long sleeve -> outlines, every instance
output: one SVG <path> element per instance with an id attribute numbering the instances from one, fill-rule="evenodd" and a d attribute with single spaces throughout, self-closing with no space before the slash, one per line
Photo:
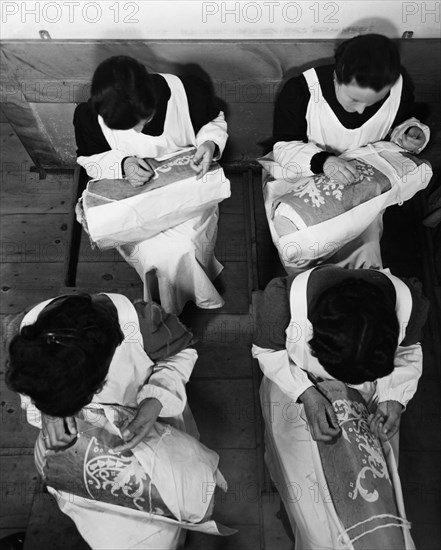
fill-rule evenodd
<path id="1" fill-rule="evenodd" d="M 207 140 L 211 140 L 217 145 L 219 150 L 218 154 L 215 158 L 217 161 L 221 156 L 225 147 L 228 138 L 227 129 L 227 124 L 225 120 L 224 114 L 221 110 L 218 115 L 218 116 L 203 126 L 196 135 L 196 145 L 198 146 Z"/>
<path id="2" fill-rule="evenodd" d="M 315 173 L 311 169 L 311 162 L 314 156 L 320 153 L 324 153 L 324 150 L 320 148 L 311 142 L 307 143 L 299 141 L 294 141 L 290 142 L 279 142 L 274 145 L 273 152 L 275 161 L 283 167 L 285 179 L 290 179 L 295 180 L 301 177 L 311 176 Z"/>
<path id="3" fill-rule="evenodd" d="M 138 403 L 147 398 L 155 398 L 159 400 L 163 407 L 160 414 L 161 417 L 170 417 L 178 415 L 182 413 L 187 402 L 185 386 L 189 379 L 195 364 L 197 357 L 197 351 L 191 348 L 188 348 L 164 360 L 160 360 L 154 365 L 152 373 L 145 384 L 138 393 L 137 399 Z"/>
<path id="4" fill-rule="evenodd" d="M 377 381 L 378 402 L 382 402 L 390 400 L 394 400 L 399 402 L 405 407 L 416 392 L 418 381 L 422 373 L 422 364 L 423 358 L 421 345 L 418 343 L 408 346 L 399 346 L 395 355 L 394 362 L 394 369 L 392 373 L 386 377 L 382 378 Z"/>
<path id="5" fill-rule="evenodd" d="M 120 179 L 123 177 L 121 164 L 123 159 L 128 156 L 126 152 L 115 150 L 110 150 L 102 153 L 89 156 L 79 156 L 77 159 L 78 164 L 84 167 L 89 177 L 93 179 Z"/>
<path id="6" fill-rule="evenodd" d="M 270 349 L 265 349 L 253 344 L 252 349 L 252 356 L 258 360 L 259 365 L 264 375 L 273 382 L 278 385 L 281 390 L 295 402 L 297 402 L 300 395 L 313 384 L 309 379 L 306 373 L 291 360 L 286 350 L 281 350 L 277 351 Z"/>

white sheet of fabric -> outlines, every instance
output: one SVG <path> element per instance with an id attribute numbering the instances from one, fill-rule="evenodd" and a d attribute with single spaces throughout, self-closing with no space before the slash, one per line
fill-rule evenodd
<path id="1" fill-rule="evenodd" d="M 183 413 L 187 404 L 185 388 L 197 358 L 197 352 L 193 349 L 187 349 L 164 361 L 154 364 L 143 349 L 143 341 L 135 308 L 125 296 L 114 294 L 107 294 L 117 308 L 120 325 L 125 337 L 113 356 L 106 382 L 101 392 L 94 396 L 92 403 L 101 407 L 103 403 L 113 403 L 136 407 L 139 401 L 148 397 L 155 397 L 164 405 L 159 417 L 174 417 L 175 425 L 181 429 L 185 427 Z M 175 548 L 179 538 L 181 526 L 178 522 L 158 522 L 155 518 L 149 523 L 134 510 L 122 510 L 118 507 L 85 499 L 49 489 L 57 500 L 61 510 L 73 519 L 82 535 L 93 548 L 105 550 L 109 548 L 123 550 L 129 548 L 138 549 Z M 41 430 L 41 414 L 27 396 L 20 396 L 22 407 L 26 412 L 28 422 Z M 24 318 L 20 327 L 35 323 L 39 313 L 53 300 L 47 300 L 34 307 Z M 37 467 L 41 459 L 43 441 L 41 435 L 37 440 L 35 452 Z"/>
<path id="2" fill-rule="evenodd" d="M 395 143 L 387 142 L 380 142 L 347 151 L 340 156 L 346 160 L 361 159 L 387 176 L 391 183 L 391 189 L 366 201 L 335 217 L 279 237 L 273 222 L 273 216 L 282 215 L 289 220 L 293 209 L 281 203 L 273 212 L 273 203 L 282 196 L 290 192 L 298 185 L 306 184 L 307 179 L 301 178 L 295 182 L 289 179 L 274 180 L 265 172 L 263 189 L 266 213 L 273 241 L 278 250 L 282 262 L 288 272 L 299 270 L 327 261 L 343 267 L 382 267 L 380 248 L 380 241 L 382 233 L 382 213 L 389 206 L 402 203 L 427 186 L 432 176 L 432 169 L 428 163 L 418 163 L 402 155 L 403 149 Z M 269 154 L 262 162 L 266 169 L 277 175 L 283 171 L 283 167 L 274 163 Z M 301 225 L 295 212 L 293 212 L 292 223 Z"/>
<path id="3" fill-rule="evenodd" d="M 273 482 L 283 501 L 295 538 L 295 550 L 355 550 L 337 514 L 330 498 L 317 444 L 311 437 L 305 418 L 303 405 L 295 402 L 275 383 L 265 376 L 261 382 L 260 394 L 262 410 L 265 426 L 265 460 Z M 384 448 L 386 460 L 394 489 L 398 511 L 401 518 L 406 518 L 402 493 L 396 461 L 390 445 L 386 444 Z M 407 529 L 403 529 L 406 550 L 414 550 L 415 546 Z"/>
<path id="4" fill-rule="evenodd" d="M 216 241 L 218 221 L 218 207 L 214 206 L 198 216 L 168 230 L 151 239 L 133 244 L 118 247 L 119 252 L 127 262 L 135 268 L 142 280 L 145 280 L 145 273 L 155 269 L 158 283 L 161 305 L 168 312 L 179 314 L 187 301 L 192 300 L 198 307 L 206 309 L 223 307 L 224 301 L 211 282 L 220 274 L 223 268 L 214 255 L 214 248 Z"/>
<path id="5" fill-rule="evenodd" d="M 102 250 L 110 249 L 120 245 L 142 241 L 148 239 L 199 216 L 200 216 L 231 196 L 230 183 L 221 167 L 217 165 L 198 181 L 195 172 L 190 168 L 191 175 L 173 183 L 133 196 L 118 200 L 114 200 L 97 193 L 95 185 L 97 180 L 90 180 L 80 200 L 83 209 L 89 235 L 92 241 Z M 188 166 L 193 156 L 195 148 L 191 148 L 188 153 L 176 160 L 170 157 L 169 166 L 173 168 L 173 163 Z M 109 180 L 99 181 L 98 185 L 105 185 Z M 120 179 L 120 185 L 131 185 Z M 100 199 L 101 204 L 96 204 L 96 199 Z"/>
<path id="6" fill-rule="evenodd" d="M 218 208 L 211 206 L 196 217 L 142 242 L 137 242 L 136 249 L 131 245 L 122 246 L 119 250 L 124 258 L 136 269 L 144 285 L 144 298 L 150 295 L 146 273 L 155 267 L 159 286 L 159 298 L 162 306 L 167 312 L 179 314 L 187 301 L 192 300 L 200 307 L 209 309 L 221 307 L 225 303 L 211 282 L 223 269 L 213 254 L 217 233 Z M 196 136 L 192 127 L 187 99 L 183 85 L 179 78 L 173 75 L 162 75 L 170 86 L 171 94 L 168 104 L 163 135 L 159 136 L 150 136 L 130 130 L 110 130 L 100 119 L 100 125 L 112 150 L 101 154 L 77 158 L 78 162 L 92 178 L 121 178 L 121 160 L 127 156 L 137 156 L 145 158 L 161 158 L 193 146 L 197 146 L 208 140 L 214 141 L 222 154 L 227 138 L 227 126 L 222 112 L 213 120 L 201 128 Z"/>
<path id="7" fill-rule="evenodd" d="M 295 549 L 300 550 L 353 550 L 347 535 L 342 543 L 339 538 L 345 532 L 326 491 L 326 483 L 316 442 L 311 438 L 302 405 L 298 401 L 299 396 L 312 384 L 306 372 L 326 380 L 333 379 L 310 353 L 308 342 L 312 335 L 312 326 L 307 317 L 307 283 L 312 270 L 308 270 L 295 278 L 291 287 L 290 296 L 291 320 L 287 329 L 286 349 L 277 351 L 253 346 L 252 351 L 264 375 L 260 391 L 262 411 L 265 423 L 265 458 L 272 478 L 282 498 L 296 538 Z M 377 381 L 354 386 L 361 394 L 371 409 L 375 410 L 377 403 L 387 400 L 397 400 L 405 406 L 414 394 L 422 371 L 422 354 L 420 344 L 409 346 L 398 346 L 394 361 L 394 371 L 388 376 Z M 381 270 L 393 283 L 396 293 L 396 311 L 400 328 L 399 343 L 404 337 L 412 307 L 412 300 L 408 287 L 388 270 Z M 391 449 L 385 445 L 386 459 L 393 484 L 400 516 L 406 519 L 396 459 Z M 409 533 L 403 529 L 407 550 L 414 550 L 414 545 Z"/>

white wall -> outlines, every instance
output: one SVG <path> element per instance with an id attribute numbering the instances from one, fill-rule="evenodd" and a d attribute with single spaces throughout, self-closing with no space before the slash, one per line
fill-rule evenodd
<path id="1" fill-rule="evenodd" d="M 399 0 L 373 1 L 358 0 L 336 1 L 221 1 L 125 1 L 3 1 L 1 3 L 1 39 L 39 39 L 39 30 L 47 30 L 53 39 L 271 39 L 348 37 L 361 33 L 376 32 L 399 38 L 405 31 L 413 31 L 415 38 L 440 38 L 440 1 L 403 1 Z"/>

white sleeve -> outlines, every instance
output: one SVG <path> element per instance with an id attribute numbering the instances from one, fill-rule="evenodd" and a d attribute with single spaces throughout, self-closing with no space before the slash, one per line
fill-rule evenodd
<path id="1" fill-rule="evenodd" d="M 260 368 L 265 376 L 279 386 L 280 389 L 294 401 L 297 402 L 299 397 L 305 390 L 314 385 L 309 379 L 306 373 L 292 361 L 286 350 L 281 350 L 277 351 L 270 349 L 266 349 L 253 345 L 252 350 L 253 357 L 258 360 Z"/>
<path id="2" fill-rule="evenodd" d="M 34 404 L 31 400 L 30 397 L 22 394 L 18 394 L 20 395 L 21 405 L 22 410 L 26 411 L 27 422 L 31 425 L 39 429 L 42 429 L 41 413 Z"/>
<path id="3" fill-rule="evenodd" d="M 121 163 L 123 159 L 130 155 L 125 152 L 118 150 L 110 150 L 105 152 L 89 156 L 79 156 L 77 159 L 78 164 L 84 167 L 89 177 L 93 179 L 123 179 Z"/>
<path id="4" fill-rule="evenodd" d="M 219 148 L 219 154 L 213 160 L 219 160 L 224 150 L 228 137 L 227 128 L 227 124 L 225 120 L 224 114 L 221 110 L 217 117 L 208 123 L 201 127 L 196 136 L 196 145 L 198 146 L 209 140 L 214 142 Z"/>
<path id="5" fill-rule="evenodd" d="M 391 400 L 400 402 L 405 407 L 416 392 L 418 381 L 422 373 L 422 366 L 423 358 L 421 345 L 419 343 L 409 346 L 399 346 L 396 352 L 394 360 L 394 369 L 391 374 L 383 378 L 377 380 L 378 403 Z"/>
<path id="6" fill-rule="evenodd" d="M 181 414 L 186 406 L 187 400 L 185 386 L 189 379 L 197 359 L 197 353 L 195 349 L 188 348 L 164 360 L 158 361 L 153 367 L 153 371 L 146 383 L 140 390 L 137 397 L 138 404 L 143 400 L 147 398 L 156 398 L 161 402 L 162 406 L 160 417 L 172 417 Z"/>
<path id="7" fill-rule="evenodd" d="M 310 167 L 311 160 L 314 155 L 324 151 L 311 142 L 307 143 L 300 141 L 295 141 L 285 142 L 281 141 L 276 143 L 273 148 L 274 160 L 283 167 L 286 174 L 285 179 L 297 179 L 301 177 L 310 176 L 314 175 Z"/>

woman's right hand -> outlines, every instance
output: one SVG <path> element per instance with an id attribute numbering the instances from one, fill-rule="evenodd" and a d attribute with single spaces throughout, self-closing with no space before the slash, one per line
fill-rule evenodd
<path id="1" fill-rule="evenodd" d="M 45 444 L 48 449 L 57 450 L 70 444 L 77 436 L 77 431 L 76 422 L 74 417 L 67 417 L 63 418 L 59 417 L 55 417 L 42 413 L 42 433 Z"/>
<path id="2" fill-rule="evenodd" d="M 312 438 L 316 441 L 330 441 L 340 434 L 340 429 L 335 411 L 330 401 L 313 386 L 302 392 L 299 400 L 304 406 L 306 416 L 311 433 Z"/>
<path id="3" fill-rule="evenodd" d="M 336 156 L 329 156 L 325 161 L 323 166 L 323 170 L 324 174 L 333 180 L 339 183 L 345 184 L 349 184 L 353 183 L 359 179 L 359 174 L 356 168 L 351 163 Z"/>
<path id="4" fill-rule="evenodd" d="M 152 169 L 144 159 L 135 157 L 129 157 L 124 160 L 123 165 L 123 170 L 125 174 L 125 177 L 134 188 L 139 187 L 143 185 L 147 182 L 153 177 L 154 173 Z"/>

